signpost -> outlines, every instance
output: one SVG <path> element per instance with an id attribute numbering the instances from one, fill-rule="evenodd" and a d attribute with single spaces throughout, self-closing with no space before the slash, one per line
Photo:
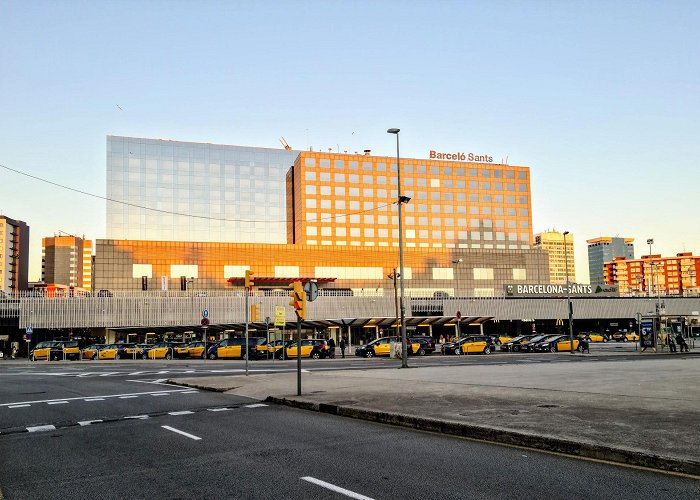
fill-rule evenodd
<path id="1" fill-rule="evenodd" d="M 210 322 L 209 319 L 209 313 L 207 309 L 202 310 L 202 318 L 200 323 L 203 331 L 203 340 L 204 344 L 203 357 L 206 361 L 207 357 L 207 330 Z"/>

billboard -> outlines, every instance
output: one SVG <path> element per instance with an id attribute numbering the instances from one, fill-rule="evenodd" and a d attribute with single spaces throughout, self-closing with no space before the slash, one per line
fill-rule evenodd
<path id="1" fill-rule="evenodd" d="M 504 287 L 504 293 L 506 297 L 567 297 L 567 284 L 506 284 Z M 619 297 L 619 289 L 618 285 L 597 285 L 570 283 L 568 286 L 568 294 L 572 297 Z"/>

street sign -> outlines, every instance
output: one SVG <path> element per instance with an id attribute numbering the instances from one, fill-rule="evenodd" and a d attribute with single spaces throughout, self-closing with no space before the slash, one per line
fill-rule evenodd
<path id="1" fill-rule="evenodd" d="M 274 326 L 278 327 L 282 327 L 286 325 L 285 306 L 275 306 L 274 319 Z"/>
<path id="2" fill-rule="evenodd" d="M 205 308 L 202 312 L 202 317 L 204 318 L 208 318 L 209 316 L 209 311 L 206 309 Z"/>
<path id="3" fill-rule="evenodd" d="M 33 333 L 33 328 L 31 326 L 27 326 L 25 332 L 30 335 Z"/>
<path id="4" fill-rule="evenodd" d="M 200 322 L 202 327 L 208 327 L 209 325 L 209 319 L 205 317 L 203 317 Z"/>

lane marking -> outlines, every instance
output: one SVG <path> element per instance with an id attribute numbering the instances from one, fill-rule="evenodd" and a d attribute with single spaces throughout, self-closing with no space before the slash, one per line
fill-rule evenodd
<path id="1" fill-rule="evenodd" d="M 183 394 L 195 394 L 199 392 L 198 390 L 189 390 L 182 393 Z"/>
<path id="2" fill-rule="evenodd" d="M 8 407 L 12 409 L 17 408 L 29 407 L 31 405 L 29 404 L 18 404 L 14 405 L 9 405 Z"/>
<path id="3" fill-rule="evenodd" d="M 138 375 L 143 374 L 148 372 L 146 371 L 138 371 L 134 372 L 128 373 L 128 375 Z"/>
<path id="4" fill-rule="evenodd" d="M 153 393 L 150 395 L 154 397 L 163 396 L 167 396 L 170 394 L 166 393 Z"/>
<path id="5" fill-rule="evenodd" d="M 264 407 L 268 406 L 268 405 L 260 403 L 256 404 L 254 404 L 244 405 L 245 408 L 255 408 Z"/>
<path id="6" fill-rule="evenodd" d="M 104 421 L 100 419 L 96 419 L 94 420 L 80 421 L 79 420 L 78 425 L 82 426 L 86 426 L 90 425 L 94 423 L 100 423 Z"/>
<path id="7" fill-rule="evenodd" d="M 209 408 L 208 411 L 215 412 L 228 411 L 232 409 L 230 408 Z"/>
<path id="8" fill-rule="evenodd" d="M 117 399 L 127 399 L 136 398 L 139 396 L 133 395 L 129 395 L 127 396 L 121 396 Z"/>
<path id="9" fill-rule="evenodd" d="M 31 433 L 34 432 L 42 432 L 56 430 L 56 427 L 53 425 L 43 425 L 39 426 L 27 427 L 27 431 Z"/>
<path id="10" fill-rule="evenodd" d="M 49 402 L 46 404 L 50 405 L 63 404 L 68 404 L 68 401 L 63 400 L 61 401 L 55 401 Z"/>
<path id="11" fill-rule="evenodd" d="M 343 488 L 309 476 L 299 478 L 305 481 L 312 483 L 340 494 L 356 499 L 361 500 L 374 500 L 370 497 L 368 497 Z"/>
<path id="12" fill-rule="evenodd" d="M 48 403 L 54 401 L 71 401 L 84 400 L 87 398 L 97 400 L 97 398 L 117 398 L 124 396 L 137 395 L 135 396 L 151 394 L 154 392 L 183 393 L 191 393 L 191 389 L 179 389 L 175 390 L 168 390 L 152 391 L 132 393 L 117 394 L 88 397 L 84 396 L 80 397 L 51 399 L 43 400 L 24 401 L 9 403 L 0 403 L 0 407 L 20 407 L 17 405 L 27 405 L 37 403 Z"/>
<path id="13" fill-rule="evenodd" d="M 185 432 L 166 425 L 160 426 L 165 429 L 182 435 L 194 440 L 201 440 L 202 438 L 196 436 Z"/>
<path id="14" fill-rule="evenodd" d="M 182 410 L 184 411 L 178 411 L 168 412 L 169 415 L 176 416 L 194 414 L 194 412 L 192 411 L 186 410 Z"/>
<path id="15" fill-rule="evenodd" d="M 103 377 L 104 377 L 113 375 L 123 373 L 121 372 L 106 372 L 108 373 L 103 373 L 98 376 Z"/>
<path id="16" fill-rule="evenodd" d="M 124 419 L 137 419 L 144 420 L 150 418 L 149 415 L 137 415 L 133 416 L 126 416 L 122 418 Z"/>
<path id="17" fill-rule="evenodd" d="M 99 401 L 103 401 L 106 399 L 104 398 L 97 397 L 95 398 L 85 398 L 84 401 L 89 402 Z"/>

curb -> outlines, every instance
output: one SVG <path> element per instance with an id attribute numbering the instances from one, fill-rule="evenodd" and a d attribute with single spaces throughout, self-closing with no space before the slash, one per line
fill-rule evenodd
<path id="1" fill-rule="evenodd" d="M 397 426 L 491 442 L 510 445 L 611 462 L 691 475 L 700 478 L 700 461 L 687 461 L 628 449 L 577 442 L 558 438 L 517 432 L 437 419 L 322 403 L 314 403 L 306 401 L 268 396 L 264 401 L 296 408 Z"/>

